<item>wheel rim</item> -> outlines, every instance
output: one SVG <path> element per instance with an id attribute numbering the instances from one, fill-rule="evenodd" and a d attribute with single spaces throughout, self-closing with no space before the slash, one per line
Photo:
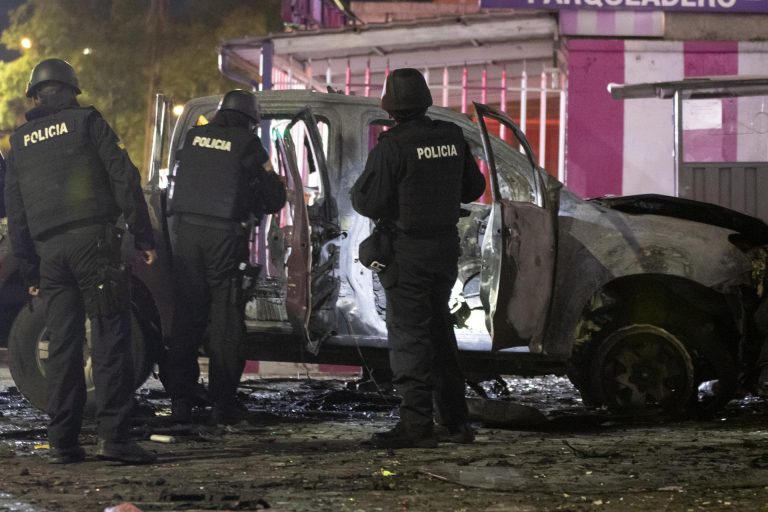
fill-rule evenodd
<path id="1" fill-rule="evenodd" d="M 661 409 L 672 413 L 685 410 L 695 390 L 695 380 L 692 359 L 682 342 L 668 331 L 652 325 L 632 325 L 618 330 L 609 335 L 601 345 L 595 358 L 593 375 L 598 379 L 597 386 L 602 403 L 610 409 L 618 410 Z"/>
<path id="2" fill-rule="evenodd" d="M 92 359 L 90 356 L 90 349 L 91 329 L 90 320 L 86 318 L 85 327 L 85 339 L 83 345 L 83 357 L 84 373 L 86 388 L 89 391 L 94 388 L 92 366 Z M 50 331 L 45 327 L 40 333 L 37 338 L 36 363 L 39 370 L 43 376 L 47 376 L 46 368 L 49 355 Z"/>

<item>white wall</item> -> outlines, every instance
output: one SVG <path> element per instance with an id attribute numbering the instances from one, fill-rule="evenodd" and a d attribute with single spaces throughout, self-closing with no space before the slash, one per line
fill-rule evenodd
<path id="1" fill-rule="evenodd" d="M 674 195 L 674 133 L 672 100 L 642 99 L 624 100 L 623 193 L 625 195 L 652 193 Z M 666 42 L 636 41 L 628 40 L 625 44 L 625 80 L 626 84 L 679 80 L 683 78 L 684 70 L 683 46 L 681 42 Z"/>

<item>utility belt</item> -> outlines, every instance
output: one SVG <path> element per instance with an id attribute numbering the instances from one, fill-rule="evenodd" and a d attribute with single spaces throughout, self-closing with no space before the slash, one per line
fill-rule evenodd
<path id="1" fill-rule="evenodd" d="M 237 234 L 245 234 L 245 229 L 242 223 L 234 220 L 197 214 L 185 213 L 174 214 L 178 223 L 190 225 L 199 226 L 231 232 Z"/>
<path id="2" fill-rule="evenodd" d="M 35 241 L 44 242 L 56 236 L 68 233 L 76 233 L 84 231 L 96 230 L 99 226 L 106 225 L 110 225 L 115 229 L 119 229 L 114 227 L 114 220 L 100 217 L 88 218 L 66 223 L 46 230 L 35 238 Z"/>

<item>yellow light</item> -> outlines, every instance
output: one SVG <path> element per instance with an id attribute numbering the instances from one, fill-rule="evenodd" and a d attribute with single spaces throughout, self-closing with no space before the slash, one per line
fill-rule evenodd
<path id="1" fill-rule="evenodd" d="M 24 49 L 30 49 L 32 45 L 32 40 L 27 37 L 23 37 L 20 42 L 21 47 Z"/>
<path id="2" fill-rule="evenodd" d="M 184 107 L 184 105 L 174 105 L 172 109 L 172 111 L 173 115 L 178 116 L 180 116 L 183 111 Z"/>
<path id="3" fill-rule="evenodd" d="M 89 47 L 87 47 L 82 50 L 83 55 L 90 55 L 92 53 L 92 49 Z"/>

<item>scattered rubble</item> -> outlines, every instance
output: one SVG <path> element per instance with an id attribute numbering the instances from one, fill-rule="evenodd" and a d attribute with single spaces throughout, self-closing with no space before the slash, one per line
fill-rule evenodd
<path id="1" fill-rule="evenodd" d="M 389 428 L 395 423 L 392 394 L 356 391 L 350 382 L 339 380 L 255 380 L 242 383 L 241 400 L 247 410 L 247 421 L 227 427 L 208 424 L 209 410 L 197 408 L 194 425 L 172 425 L 168 419 L 169 400 L 156 381 L 140 391 L 133 433 L 160 456 L 152 466 L 127 466 L 95 460 L 95 423 L 87 420 L 82 437 L 88 456 L 83 464 L 55 467 L 46 461 L 45 416 L 30 407 L 14 389 L 0 387 L 0 455 L 3 471 L 0 499 L 0 510 L 28 512 L 99 510 L 115 512 L 186 510 L 364 511 L 563 511 L 754 510 L 762 508 L 768 497 L 768 464 L 763 453 L 768 452 L 768 401 L 754 397 L 734 401 L 717 419 L 677 422 L 655 418 L 626 420 L 582 407 L 577 394 L 565 378 L 547 377 L 532 379 L 508 379 L 508 396 L 491 394 L 492 406 L 473 396 L 473 411 L 497 414 L 486 422 L 476 419 L 477 441 L 471 445 L 443 444 L 435 450 L 374 450 L 360 445 L 373 432 Z M 150 442 L 151 436 L 175 439 L 174 443 Z"/>

